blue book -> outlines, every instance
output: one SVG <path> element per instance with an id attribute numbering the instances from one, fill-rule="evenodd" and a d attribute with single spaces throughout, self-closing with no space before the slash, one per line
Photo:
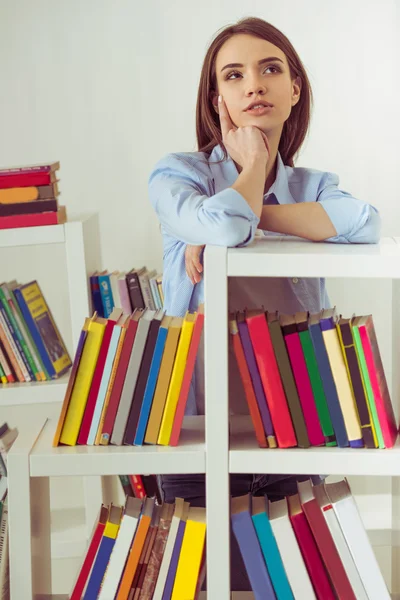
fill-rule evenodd
<path id="1" fill-rule="evenodd" d="M 238 544 L 252 589 L 254 594 L 255 600 L 276 600 L 276 596 L 257 536 L 251 515 L 250 494 L 237 497 L 231 499 L 231 516 L 233 532 L 237 540 Z"/>
<path id="2" fill-rule="evenodd" d="M 114 307 L 114 302 L 111 289 L 110 278 L 109 274 L 102 274 L 98 276 L 101 299 L 103 307 L 103 313 L 105 318 L 108 318 L 112 311 Z"/>
<path id="3" fill-rule="evenodd" d="M 146 431 L 147 425 L 157 381 L 160 368 L 165 345 L 168 333 L 168 323 L 164 324 L 161 323 L 158 333 L 150 368 L 145 390 L 137 427 L 136 434 L 134 440 L 134 445 L 143 445 L 143 442 Z M 170 320 L 172 317 L 166 317 Z"/>
<path id="4" fill-rule="evenodd" d="M 118 534 L 122 513 L 121 507 L 111 505 L 109 516 L 106 524 L 100 544 L 83 599 L 84 600 L 93 600 L 97 599 L 105 572 L 107 568 L 112 551 Z"/>
<path id="5" fill-rule="evenodd" d="M 99 317 L 104 317 L 104 311 L 101 296 L 100 288 L 99 286 L 98 275 L 94 274 L 95 275 L 90 276 L 90 284 L 91 294 L 92 300 L 93 310 L 96 311 Z"/>
<path id="6" fill-rule="evenodd" d="M 279 550 L 273 533 L 267 513 L 267 499 L 264 495 L 259 497 L 252 497 L 252 519 L 270 577 L 276 594 L 277 600 L 294 600 L 294 596 L 290 586 Z"/>
<path id="7" fill-rule="evenodd" d="M 171 558 L 167 576 L 162 597 L 162 600 L 170 600 L 172 594 L 179 557 L 186 525 L 187 511 L 186 512 L 185 520 L 181 520 L 178 526 L 178 529 Z"/>
<path id="8" fill-rule="evenodd" d="M 309 323 L 309 330 L 312 343 L 314 348 L 315 354 L 330 415 L 338 446 L 341 447 L 349 447 L 349 442 L 335 383 L 333 377 L 328 356 L 323 338 L 320 322 L 321 313 L 310 314 Z"/>

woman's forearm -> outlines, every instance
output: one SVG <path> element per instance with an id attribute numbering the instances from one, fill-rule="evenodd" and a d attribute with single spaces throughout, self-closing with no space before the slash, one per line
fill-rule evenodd
<path id="1" fill-rule="evenodd" d="M 263 230 L 297 236 L 314 241 L 322 241 L 337 235 L 336 230 L 324 208 L 316 202 L 303 202 L 305 203 L 282 205 L 271 205 L 263 206 L 260 221 L 258 227 Z"/>

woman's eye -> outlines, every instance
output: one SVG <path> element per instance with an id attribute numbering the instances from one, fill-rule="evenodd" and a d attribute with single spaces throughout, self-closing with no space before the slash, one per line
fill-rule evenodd
<path id="1" fill-rule="evenodd" d="M 269 69 L 274 69 L 275 72 L 280 72 L 280 68 L 279 67 L 274 65 L 269 65 L 271 66 L 266 67 L 265 71 L 267 71 Z M 231 75 L 241 75 L 241 73 L 237 71 L 231 71 L 226 78 L 227 80 L 232 79 Z M 233 78 L 236 79 L 236 78 L 237 77 Z"/>

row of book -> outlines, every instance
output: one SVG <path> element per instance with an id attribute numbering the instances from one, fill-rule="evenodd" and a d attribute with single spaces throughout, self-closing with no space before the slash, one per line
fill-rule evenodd
<path id="1" fill-rule="evenodd" d="M 7 471 L 7 454 L 18 436 L 18 432 L 16 428 L 10 429 L 7 423 L 3 423 L 0 427 L 0 598 L 6 600 L 9 598 L 9 547 L 8 506 L 8 494 Z"/>
<path id="2" fill-rule="evenodd" d="M 163 308 L 164 298 L 162 288 L 162 275 L 158 274 L 156 270 L 149 271 L 144 265 L 141 269 L 132 269 L 128 272 L 123 272 L 115 271 L 110 273 L 106 270 L 100 272 L 96 271 L 89 277 L 90 285 L 92 305 L 92 312 L 97 312 L 98 316 L 108 318 L 115 307 L 121 307 L 125 314 L 130 314 L 137 308 L 149 308 L 152 310 L 157 310 Z"/>
<path id="3" fill-rule="evenodd" d="M 198 311 L 186 313 L 184 317 L 165 316 L 163 309 L 155 310 L 138 308 L 130 315 L 125 315 L 121 308 L 115 308 L 108 319 L 98 317 L 96 313 L 86 320 L 80 336 L 53 443 L 56 447 L 59 443 L 72 446 L 77 444 L 90 445 L 126 444 L 131 445 L 156 444 L 177 446 L 179 439 L 188 395 L 204 321 L 204 306 L 200 304 Z"/>
<path id="4" fill-rule="evenodd" d="M 205 573 L 205 555 L 206 513 L 204 508 L 195 508 L 180 498 L 176 498 L 174 504 L 157 504 L 153 498 L 140 499 L 127 497 L 124 507 L 114 505 L 102 506 L 91 537 L 86 554 L 70 595 L 70 600 L 111 600 L 188 600 L 197 598 Z"/>
<path id="5" fill-rule="evenodd" d="M 57 378 L 66 373 L 71 366 L 71 360 L 56 324 L 37 281 L 32 281 L 23 285 L 16 281 L 0 284 L 0 380 L 3 385 L 18 382 L 43 381 Z"/>
<path id="6" fill-rule="evenodd" d="M 65 223 L 67 219 L 65 206 L 60 206 L 58 202 L 59 191 L 57 173 L 60 167 L 60 162 L 54 162 L 47 164 L 26 165 L 14 167 L 0 168 L 0 229 L 6 229 L 61 224 Z"/>
<path id="7" fill-rule="evenodd" d="M 258 309 L 229 314 L 230 338 L 243 385 L 259 447 L 276 448 L 322 446 L 333 446 L 359 448 L 392 448 L 396 441 L 398 430 L 380 353 L 372 315 L 355 316 L 345 319 L 332 308 L 313 315 L 303 311 L 290 316 Z"/>
<path id="8" fill-rule="evenodd" d="M 390 600 L 390 596 L 347 480 L 315 485 L 309 480 L 296 483 L 299 492 L 272 503 L 266 496 L 252 497 L 249 494 L 231 499 L 231 514 L 232 528 L 238 544 L 252 589 L 256 600 L 334 600 L 338 598 L 345 600 Z"/>

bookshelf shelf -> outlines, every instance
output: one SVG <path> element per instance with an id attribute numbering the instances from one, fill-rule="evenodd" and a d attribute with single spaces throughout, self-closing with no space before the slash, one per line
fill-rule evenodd
<path id="1" fill-rule="evenodd" d="M 395 477 L 400 476 L 400 444 L 389 450 L 324 448 L 267 450 L 258 448 L 249 418 L 245 416 L 229 418 L 228 387 L 228 276 L 255 276 L 388 278 L 392 280 L 392 322 L 394 331 L 400 332 L 400 238 L 384 238 L 378 245 L 316 244 L 278 236 L 272 239 L 256 239 L 249 247 L 231 249 L 208 245 L 205 250 L 204 288 L 206 313 L 204 324 L 206 416 L 185 418 L 182 441 L 179 447 L 50 447 L 56 422 L 39 420 L 23 427 L 8 456 L 9 475 L 11 600 L 39 598 L 38 592 L 51 594 L 50 526 L 49 511 L 49 476 L 85 475 L 88 481 L 97 476 L 124 473 L 206 473 L 207 529 L 207 582 L 209 598 L 221 600 L 249 600 L 253 594 L 238 595 L 230 593 L 230 506 L 229 473 L 245 472 L 260 473 L 383 475 Z M 396 415 L 399 407 L 400 369 L 392 368 L 392 397 Z M 400 335 L 393 335 L 392 355 L 395 360 L 400 353 Z M 27 532 L 35 531 L 34 544 L 25 544 Z"/>
<path id="2" fill-rule="evenodd" d="M 64 243 L 65 239 L 64 229 L 65 225 L 47 225 L 49 226 L 29 227 L 1 230 L 0 233 L 0 247 L 11 247 L 60 243 Z"/>
<path id="3" fill-rule="evenodd" d="M 0 389 L 0 407 L 21 405 L 59 402 L 61 403 L 64 397 L 69 377 L 69 373 L 56 380 L 41 382 L 32 382 L 8 384 L 1 384 Z"/>
<path id="4" fill-rule="evenodd" d="M 310 448 L 266 449 L 259 448 L 256 441 L 251 420 L 246 417 L 231 418 L 231 430 L 229 460 L 229 473 L 255 473 L 287 474 L 298 473 L 339 475 L 400 476 L 400 443 L 399 438 L 393 448 L 384 450 L 363 448 L 363 449 L 315 447 Z"/>
<path id="5" fill-rule="evenodd" d="M 145 445 L 136 447 L 128 446 L 62 446 L 55 448 L 51 447 L 52 441 L 57 423 L 51 419 L 47 421 L 41 433 L 30 454 L 30 472 L 32 477 L 83 475 L 87 476 L 98 475 L 115 475 L 129 473 L 205 473 L 204 417 L 185 417 L 181 437 L 181 443 L 177 448 Z"/>

